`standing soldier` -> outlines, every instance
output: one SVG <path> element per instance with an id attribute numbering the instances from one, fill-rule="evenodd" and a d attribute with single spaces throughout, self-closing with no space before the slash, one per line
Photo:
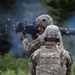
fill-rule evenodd
<path id="1" fill-rule="evenodd" d="M 69 54 L 69 52 L 68 52 L 63 48 L 60 46 L 60 39 L 62 42 L 61 38 L 61 34 L 58 27 L 54 25 L 51 25 L 47 27 L 43 35 L 45 41 L 45 45 L 40 47 L 39 49 L 34 52 L 32 59 L 35 60 L 36 66 L 36 71 L 35 75 L 70 75 L 71 73 L 71 69 L 72 65 L 71 58 Z"/>

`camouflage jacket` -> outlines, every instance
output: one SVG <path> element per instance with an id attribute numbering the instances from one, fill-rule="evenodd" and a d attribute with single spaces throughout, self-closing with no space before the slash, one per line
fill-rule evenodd
<path id="1" fill-rule="evenodd" d="M 70 55 L 69 52 L 66 51 L 65 49 L 60 49 L 60 47 L 57 47 L 58 48 L 58 52 L 63 54 L 62 54 L 65 57 L 66 61 L 62 60 L 62 63 L 65 63 L 66 68 L 64 67 L 64 69 L 62 68 L 62 71 L 61 71 L 62 74 L 61 75 L 70 75 L 71 74 L 71 68 L 72 68 L 72 60 Z M 39 56 L 39 54 L 41 54 L 41 52 L 45 52 L 44 54 L 46 54 L 46 52 L 49 54 L 49 52 L 44 50 L 44 49 L 47 49 L 43 46 L 37 50 L 33 53 L 33 57 L 32 58 L 33 60 L 36 60 L 37 66 L 39 61 L 41 61 L 42 59 L 40 60 L 38 59 L 39 57 L 38 56 Z M 38 66 L 36 68 L 37 71 L 36 72 L 37 72 L 37 75 L 40 75 L 40 74 L 38 74 L 38 69 L 40 68 Z M 48 59 L 47 59 L 48 63 L 46 62 L 48 66 L 49 61 L 48 61 Z M 46 61 L 46 58 L 45 61 Z M 44 69 L 44 67 L 43 68 Z M 62 72 L 62 71 L 64 71 Z M 65 72 L 65 71 L 67 71 Z M 42 53 L 43 54 L 43 53 Z M 45 55 L 46 56 L 46 55 Z M 48 55 L 47 56 L 48 56 Z M 48 57 L 49 58 L 49 57 Z M 54 62 L 54 61 L 53 61 Z M 51 62 L 50 63 L 51 63 Z M 41 66 L 40 66 L 41 67 Z M 58 75 L 58 74 L 57 74 Z"/>
<path id="2" fill-rule="evenodd" d="M 43 34 L 41 35 L 39 35 L 37 39 L 36 39 L 31 42 L 30 43 L 26 37 L 23 41 L 24 49 L 27 51 L 34 51 L 40 48 L 40 47 L 45 45 L 45 40 L 44 39 L 45 35 Z M 60 43 L 58 43 L 61 48 L 65 48 L 63 46 L 63 42 L 61 38 L 60 39 Z"/>
<path id="3" fill-rule="evenodd" d="M 25 38 L 23 41 L 24 49 L 27 51 L 35 51 L 36 50 L 45 44 L 44 38 L 41 34 L 39 37 L 31 42 L 27 41 L 29 40 Z"/>

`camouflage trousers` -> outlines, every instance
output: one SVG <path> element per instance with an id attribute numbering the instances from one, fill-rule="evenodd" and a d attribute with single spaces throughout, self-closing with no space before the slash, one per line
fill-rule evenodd
<path id="1" fill-rule="evenodd" d="M 32 59 L 33 55 L 32 54 L 29 60 L 29 64 L 28 62 L 29 66 L 31 75 L 36 75 L 36 65 L 37 67 L 36 61 Z"/>

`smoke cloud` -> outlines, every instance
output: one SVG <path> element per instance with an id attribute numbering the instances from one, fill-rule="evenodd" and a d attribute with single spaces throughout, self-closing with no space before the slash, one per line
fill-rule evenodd
<path id="1" fill-rule="evenodd" d="M 43 6 L 40 2 L 39 0 L 34 1 L 36 0 L 28 0 L 30 1 L 26 0 L 7 0 L 5 5 L 7 6 L 7 7 L 5 7 L 3 3 L 0 9 L 1 10 L 3 11 L 0 11 L 0 17 L 1 15 L 0 20 L 0 25 L 1 23 L 0 30 L 1 30 L 0 35 L 2 35 L 3 33 L 3 32 L 7 32 L 6 33 L 3 34 L 6 34 L 7 33 L 11 36 L 9 38 L 8 36 L 8 41 L 12 42 L 11 43 L 11 47 L 10 48 L 12 52 L 16 55 L 17 55 L 20 54 L 18 55 L 24 54 L 25 55 L 29 55 L 29 53 L 24 50 L 23 45 L 21 40 L 19 39 L 18 34 L 15 33 L 15 29 L 16 25 L 15 25 L 19 20 L 19 22 L 23 22 L 23 24 L 26 20 L 28 23 L 33 23 L 35 21 L 36 17 L 37 17 L 42 14 L 45 13 L 47 13 L 47 10 L 43 8 Z M 27 36 L 30 42 L 31 41 L 32 41 L 31 37 L 32 36 L 28 35 Z M 12 5 L 9 4 L 12 3 Z M 6 9 L 4 8 L 8 8 Z"/>

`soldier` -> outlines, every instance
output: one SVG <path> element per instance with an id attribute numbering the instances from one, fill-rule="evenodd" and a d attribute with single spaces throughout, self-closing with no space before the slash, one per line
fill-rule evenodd
<path id="1" fill-rule="evenodd" d="M 63 48 L 62 48 L 60 44 L 60 39 L 62 42 L 60 35 L 61 37 L 61 34 L 58 27 L 54 25 L 51 25 L 47 27 L 43 35 L 45 41 L 45 45 L 40 47 L 39 49 L 34 52 L 32 59 L 35 61 L 36 65 L 34 66 L 36 66 L 36 70 L 35 75 L 70 75 L 71 73 L 71 64 L 72 66 L 71 58 L 69 54 L 69 52 L 68 52 Z"/>
<path id="2" fill-rule="evenodd" d="M 35 22 L 38 26 L 38 28 L 39 34 L 37 34 L 38 36 L 41 35 L 44 31 L 47 26 L 53 24 L 53 20 L 52 19 L 49 15 L 45 14 L 42 15 L 41 14 L 38 18 L 37 17 Z M 19 35 L 19 37 L 25 39 L 23 40 L 24 48 L 28 51 L 34 51 L 40 47 L 40 44 L 38 40 L 41 38 L 36 38 L 38 39 L 34 40 L 30 43 L 27 38 L 24 38 L 25 34 L 24 36 L 22 32 L 20 32 Z M 41 37 L 42 36 L 40 36 L 40 37 Z M 34 37 L 33 36 L 33 38 L 34 38 Z"/>

